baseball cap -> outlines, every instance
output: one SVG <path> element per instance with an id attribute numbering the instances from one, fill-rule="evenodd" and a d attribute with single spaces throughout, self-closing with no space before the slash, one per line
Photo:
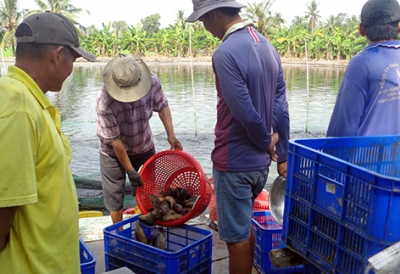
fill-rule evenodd
<path id="1" fill-rule="evenodd" d="M 399 3 L 395 0 L 368 0 L 364 5 L 361 12 L 361 23 L 364 25 L 372 25 L 385 24 L 393 22 L 400 21 L 400 8 Z"/>
<path id="2" fill-rule="evenodd" d="M 31 32 L 29 35 L 18 36 L 18 28 L 16 33 L 17 43 L 51 44 L 70 47 L 73 50 L 80 56 L 89 61 L 96 61 L 96 56 L 80 47 L 80 44 L 77 32 L 74 26 L 68 18 L 61 14 L 48 11 L 40 13 L 36 13 L 24 18 L 18 27 L 25 26 L 29 28 Z"/>
<path id="3" fill-rule="evenodd" d="M 241 8 L 246 7 L 246 6 L 236 1 L 232 0 L 192 0 L 193 4 L 193 10 L 192 14 L 184 21 L 191 23 L 196 21 L 203 15 L 210 11 L 215 9 L 224 7 L 237 8 Z"/>

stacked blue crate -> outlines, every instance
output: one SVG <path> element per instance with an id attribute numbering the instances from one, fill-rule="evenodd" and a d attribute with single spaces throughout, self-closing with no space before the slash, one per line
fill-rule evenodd
<path id="1" fill-rule="evenodd" d="M 368 264 L 367 259 L 377 253 L 400 240 L 400 231 L 398 227 L 400 216 L 400 136 L 376 136 L 372 137 L 354 137 L 299 139 L 290 141 L 287 180 L 282 238 L 284 243 L 294 251 L 301 255 L 324 273 L 340 273 L 363 274 L 365 269 Z"/>

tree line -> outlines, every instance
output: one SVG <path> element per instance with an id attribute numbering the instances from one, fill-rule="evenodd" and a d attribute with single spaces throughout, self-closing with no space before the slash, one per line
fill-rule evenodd
<path id="1" fill-rule="evenodd" d="M 30 11 L 17 9 L 18 0 L 4 0 L 0 5 L 0 18 L 3 28 L 0 34 L 1 46 L 3 50 L 10 48 L 15 53 L 15 39 L 14 34 L 19 22 L 26 16 L 34 12 L 49 10 L 61 13 L 68 17 L 75 25 L 78 31 L 82 46 L 100 57 L 113 57 L 120 53 L 133 53 L 141 56 L 194 57 L 211 56 L 220 41 L 205 30 L 201 22 L 190 24 L 184 22 L 185 16 L 183 11 L 178 11 L 174 22 L 165 28 L 160 28 L 160 14 L 154 14 L 144 18 L 135 26 L 130 26 L 124 21 L 119 21 L 103 23 L 100 30 L 94 26 L 84 27 L 78 23 L 79 13 L 84 11 L 71 5 L 69 0 L 34 0 L 38 6 L 38 10 Z M 257 29 L 274 45 L 281 57 L 292 58 L 303 58 L 307 55 L 309 59 L 342 60 L 349 59 L 360 51 L 367 45 L 365 38 L 358 33 L 359 18 L 342 13 L 322 21 L 316 0 L 312 0 L 306 8 L 302 16 L 296 16 L 290 24 L 282 19 L 281 14 L 272 12 L 274 0 L 262 0 L 255 3 L 247 3 L 247 8 L 242 9 L 241 16 L 246 20 L 252 21 Z"/>

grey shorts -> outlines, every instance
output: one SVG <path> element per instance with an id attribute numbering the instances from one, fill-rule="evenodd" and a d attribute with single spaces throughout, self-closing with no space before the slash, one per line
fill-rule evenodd
<path id="1" fill-rule="evenodd" d="M 107 210 L 112 211 L 118 211 L 123 209 L 126 178 L 126 171 L 120 163 L 117 158 L 111 157 L 100 153 L 100 169 L 102 181 L 103 197 L 104 203 Z M 155 154 L 155 148 L 151 149 L 151 150 L 143 154 L 138 155 L 129 157 L 132 164 L 137 171 L 151 156 Z"/>

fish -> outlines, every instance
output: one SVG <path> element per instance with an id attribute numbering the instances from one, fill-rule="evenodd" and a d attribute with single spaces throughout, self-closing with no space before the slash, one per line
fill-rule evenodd
<path id="1" fill-rule="evenodd" d="M 173 221 L 178 219 L 184 216 L 183 215 L 183 214 L 178 213 L 173 210 L 170 210 L 167 214 L 162 217 L 162 221 L 166 222 L 171 221 Z"/>
<path id="2" fill-rule="evenodd" d="M 151 246 L 155 246 L 156 244 L 156 236 L 152 235 L 150 235 L 150 237 L 148 239 L 147 244 Z"/>
<path id="3" fill-rule="evenodd" d="M 176 211 L 177 213 L 181 213 L 183 212 L 183 208 L 181 204 L 175 203 L 172 209 Z"/>
<path id="4" fill-rule="evenodd" d="M 192 197 L 190 198 L 185 200 L 182 204 L 183 207 L 185 208 L 190 207 L 188 208 L 193 208 L 193 207 L 195 204 L 198 198 L 199 197 Z"/>
<path id="5" fill-rule="evenodd" d="M 168 201 L 164 200 L 160 203 L 160 212 L 161 218 L 167 214 L 171 208 L 170 209 L 170 205 Z"/>
<path id="6" fill-rule="evenodd" d="M 158 234 L 156 238 L 155 247 L 156 247 L 162 250 L 165 250 L 166 246 L 166 236 L 163 228 L 161 227 L 159 227 L 158 230 Z"/>
<path id="7" fill-rule="evenodd" d="M 146 244 L 148 240 L 142 227 L 141 221 L 137 221 L 135 227 L 135 239 L 140 242 Z"/>
<path id="8" fill-rule="evenodd" d="M 155 221 L 159 212 L 159 210 L 151 209 L 151 211 L 146 214 L 143 214 L 138 217 L 139 220 L 143 223 L 148 226 L 154 226 L 156 224 Z"/>
<path id="9" fill-rule="evenodd" d="M 180 198 L 184 200 L 191 198 L 192 196 L 190 192 L 187 188 L 183 188 L 179 187 L 176 190 L 178 191 L 179 195 Z"/>
<path id="10" fill-rule="evenodd" d="M 151 226 L 156 224 L 156 220 L 165 221 L 173 221 L 183 217 L 186 214 L 192 210 L 197 201 L 199 197 L 191 195 L 190 191 L 186 188 L 180 187 L 174 188 L 170 187 L 166 190 L 161 190 L 158 197 L 152 193 L 148 195 L 152 207 L 147 214 L 139 216 L 140 220 L 147 226 Z"/>
<path id="11" fill-rule="evenodd" d="M 171 188 L 169 188 L 165 191 L 160 191 L 160 197 L 172 196 L 174 194 L 174 190 Z"/>
<path id="12" fill-rule="evenodd" d="M 151 203 L 153 208 L 158 209 L 160 206 L 160 199 L 156 196 L 155 195 L 150 193 L 149 195 L 149 199 Z"/>
<path id="13" fill-rule="evenodd" d="M 169 207 L 172 209 L 173 208 L 175 203 L 176 203 L 174 198 L 171 196 L 167 196 L 163 198 L 165 199 L 163 200 L 167 200 L 165 201 L 169 202 Z"/>
<path id="14" fill-rule="evenodd" d="M 179 187 L 177 187 L 170 196 L 171 196 L 175 199 L 177 203 L 182 203 L 184 200 L 189 198 L 192 197 L 189 190 L 185 188 Z"/>

